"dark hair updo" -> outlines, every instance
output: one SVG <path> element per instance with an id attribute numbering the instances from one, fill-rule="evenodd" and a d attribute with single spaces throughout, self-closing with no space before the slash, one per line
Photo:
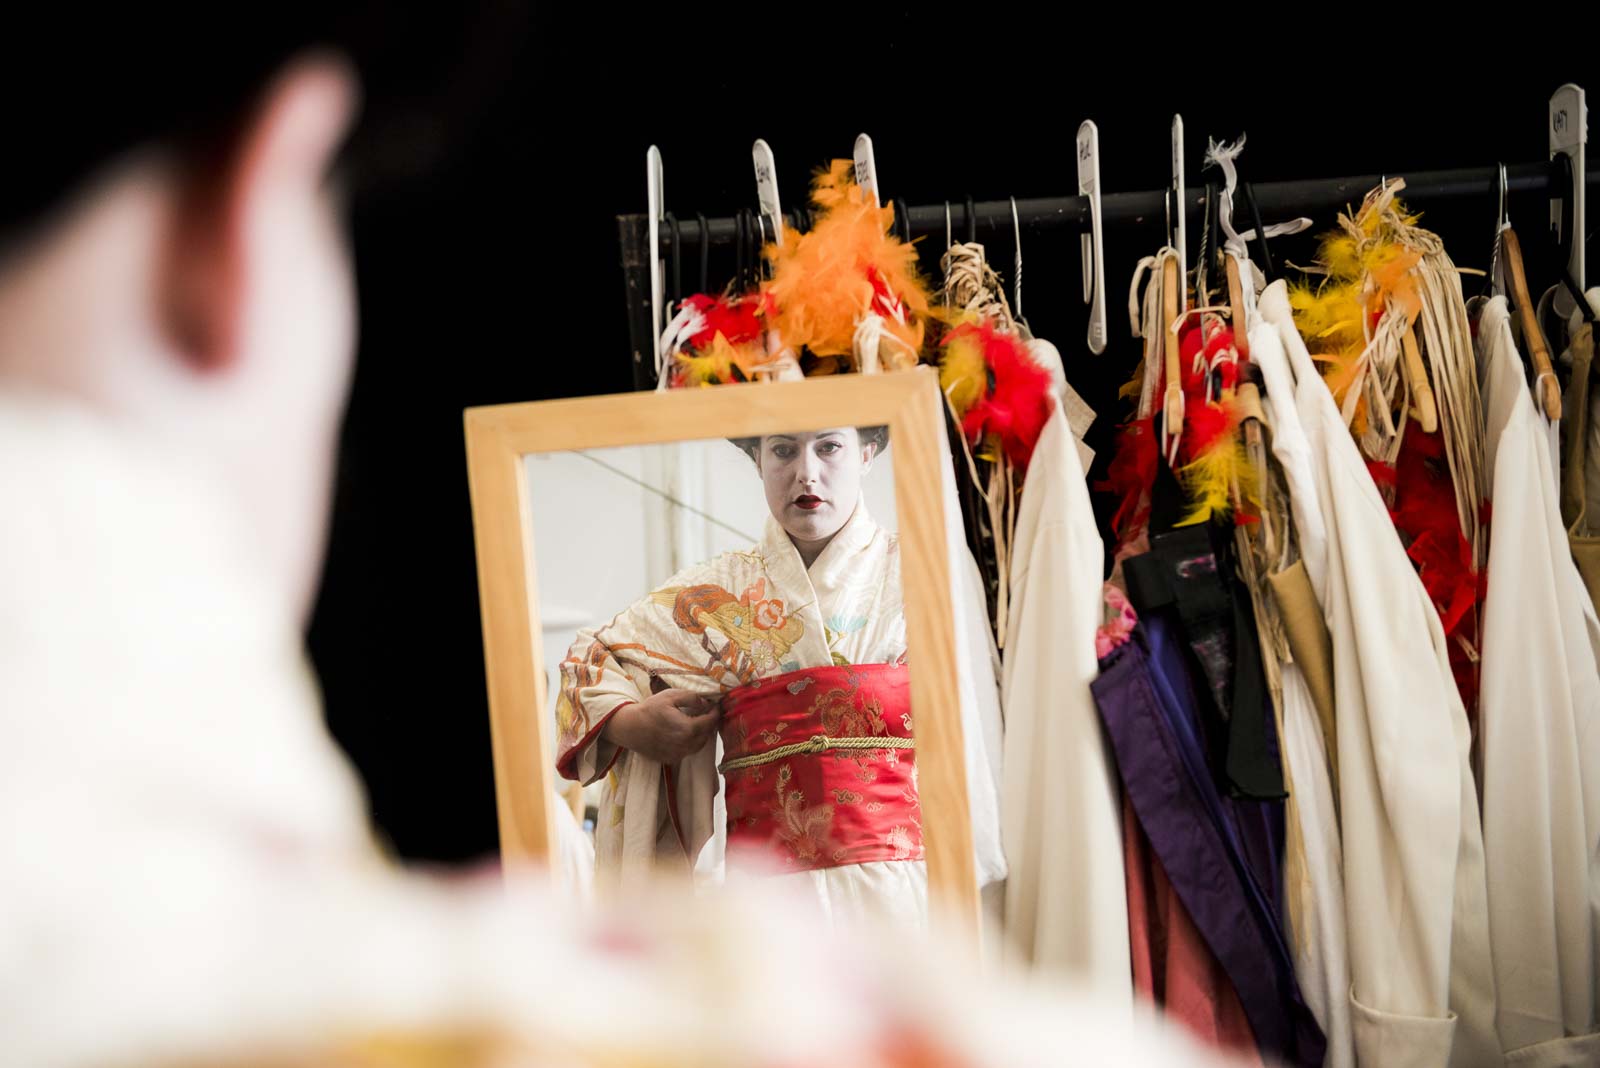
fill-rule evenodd
<path id="1" fill-rule="evenodd" d="M 880 455 L 888 446 L 889 432 L 886 425 L 856 427 L 862 445 L 875 444 Z M 727 439 L 743 451 L 754 461 L 758 461 L 762 436 L 753 436 Z"/>

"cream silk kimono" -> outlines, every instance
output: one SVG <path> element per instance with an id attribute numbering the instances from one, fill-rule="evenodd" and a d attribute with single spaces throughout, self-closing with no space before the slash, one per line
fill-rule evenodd
<path id="1" fill-rule="evenodd" d="M 556 710 L 560 772 L 586 783 L 605 777 L 596 830 L 597 879 L 633 883 L 658 866 L 715 875 L 721 867 L 725 838 L 715 743 L 675 765 L 665 766 L 601 740 L 600 729 L 615 710 L 667 687 L 713 695 L 796 670 L 842 664 L 904 663 L 907 646 L 897 537 L 875 524 L 862 504 L 808 570 L 780 524 L 769 516 L 762 541 L 747 552 L 730 552 L 684 571 L 601 627 L 581 631 L 562 666 Z M 925 912 L 925 869 L 921 861 L 879 861 L 782 875 L 814 884 L 824 912 L 859 912 L 865 907 Z M 980 874 L 1001 872 L 996 829 L 978 841 Z M 970 657 L 973 666 L 988 672 L 988 704 L 997 707 L 992 667 L 983 657 Z M 983 734 L 968 722 L 969 751 Z M 988 766 L 969 755 L 969 767 Z"/>
<path id="2" fill-rule="evenodd" d="M 1477 344 L 1487 423 L 1487 457 L 1494 510 L 1489 549 L 1480 706 L 1484 843 L 1493 962 L 1498 983 L 1497 1032 L 1510 1060 L 1522 1065 L 1600 1064 L 1600 818 L 1600 623 L 1570 553 L 1561 517 L 1547 426 L 1527 387 L 1503 296 L 1487 301 L 1478 320 Z"/>
<path id="3" fill-rule="evenodd" d="M 1269 285 L 1258 303 L 1263 319 L 1276 326 L 1297 384 L 1295 395 L 1311 458 L 1312 492 L 1325 525 L 1322 578 L 1312 575 L 1333 642 L 1339 811 L 1347 920 L 1350 1024 L 1357 1064 L 1428 1067 L 1498 1064 L 1481 832 L 1465 714 L 1451 676 L 1443 630 L 1362 459 L 1293 322 L 1284 282 Z"/>
<path id="4" fill-rule="evenodd" d="M 1098 671 L 1094 640 L 1100 612 L 1103 551 L 1066 408 L 1056 404 L 1036 446 L 1023 489 L 1013 544 L 1008 643 L 1004 658 L 1003 691 L 1006 713 L 1003 831 L 1010 872 L 1006 883 L 1005 918 L 1008 940 L 1023 961 L 1036 968 L 1070 974 L 1125 1011 L 1132 1003 L 1132 990 L 1119 790 L 1089 686 Z"/>
<path id="5" fill-rule="evenodd" d="M 1326 740 L 1306 678 L 1298 661 L 1282 664 L 1281 746 L 1291 801 L 1285 818 L 1292 822 L 1301 855 L 1285 871 L 1285 890 L 1297 981 L 1327 1040 L 1325 1068 L 1349 1068 L 1356 1063 L 1352 1032 L 1343 852 Z M 1310 445 L 1296 404 L 1298 388 L 1303 386 L 1310 400 L 1323 385 L 1313 378 L 1297 385 L 1277 326 L 1252 313 L 1249 335 L 1252 362 L 1260 369 L 1267 391 L 1262 403 L 1270 421 L 1271 445 L 1288 489 L 1300 553 L 1309 584 L 1319 598 L 1326 597 L 1329 583 L 1328 538 Z"/>

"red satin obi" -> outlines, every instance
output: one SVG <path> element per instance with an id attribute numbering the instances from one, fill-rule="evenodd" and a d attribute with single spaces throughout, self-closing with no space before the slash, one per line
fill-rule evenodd
<path id="1" fill-rule="evenodd" d="M 924 857 L 906 665 L 865 664 L 802 669 L 728 691 L 723 698 L 722 738 L 729 864 L 745 859 L 789 872 L 877 861 L 920 860 Z"/>

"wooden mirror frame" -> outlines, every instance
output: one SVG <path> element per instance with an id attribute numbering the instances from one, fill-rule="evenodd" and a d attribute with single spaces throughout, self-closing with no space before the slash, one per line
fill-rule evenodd
<path id="1" fill-rule="evenodd" d="M 542 654 L 534 550 L 534 513 L 524 461 L 528 454 L 752 436 L 844 426 L 888 425 L 895 456 L 895 492 L 918 764 L 930 904 L 976 931 L 979 915 L 958 682 L 944 476 L 949 452 L 937 374 L 928 367 L 900 373 L 828 376 L 787 383 L 758 383 L 477 407 L 465 410 L 468 469 L 475 538 L 502 858 L 509 868 L 520 862 L 548 863 L 554 852 L 555 761 L 540 717 L 550 715 Z"/>

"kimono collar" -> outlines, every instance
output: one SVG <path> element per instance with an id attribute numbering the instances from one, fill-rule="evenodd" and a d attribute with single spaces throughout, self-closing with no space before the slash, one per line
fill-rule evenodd
<path id="1" fill-rule="evenodd" d="M 808 569 L 804 567 L 797 548 L 776 518 L 768 515 L 762 542 L 762 550 L 771 558 L 782 559 L 792 555 L 794 563 L 814 581 L 832 575 L 852 557 L 868 545 L 881 529 L 870 516 L 864 499 L 859 499 L 850 519 L 840 529 Z"/>

